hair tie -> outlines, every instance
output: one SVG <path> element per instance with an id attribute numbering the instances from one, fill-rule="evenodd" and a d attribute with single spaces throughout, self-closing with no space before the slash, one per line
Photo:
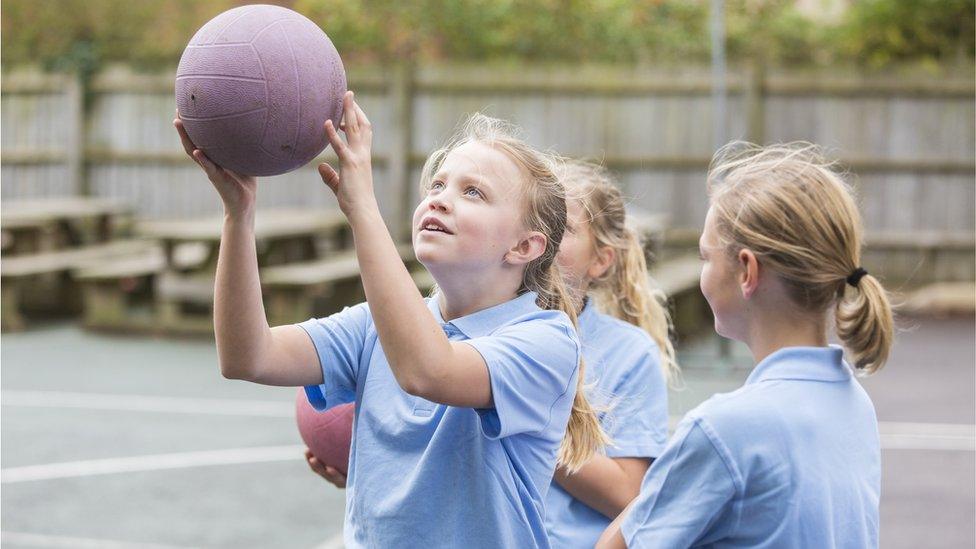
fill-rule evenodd
<path id="1" fill-rule="evenodd" d="M 863 267 L 858 267 L 847 277 L 846 282 L 853 287 L 857 287 L 859 282 L 868 273 Z"/>

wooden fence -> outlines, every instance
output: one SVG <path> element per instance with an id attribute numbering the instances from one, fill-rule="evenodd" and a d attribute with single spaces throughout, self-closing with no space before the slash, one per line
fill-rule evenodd
<path id="1" fill-rule="evenodd" d="M 706 67 L 667 71 L 616 67 L 468 66 L 357 68 L 349 72 L 349 81 L 374 124 L 375 180 L 380 203 L 391 226 L 404 227 L 415 202 L 418 174 L 426 154 L 447 138 L 464 114 L 479 110 L 511 120 L 523 127 L 530 142 L 571 155 L 600 159 L 617 173 L 628 196 L 646 210 L 670 213 L 676 235 L 692 235 L 702 222 L 706 206 L 703 178 L 713 149 L 710 76 Z M 870 236 L 898 250 L 925 248 L 960 250 L 967 261 L 950 269 L 952 278 L 970 278 L 976 196 L 973 75 L 911 78 L 749 70 L 729 74 L 726 127 L 731 137 L 760 142 L 807 140 L 826 146 L 852 173 Z M 192 216 L 219 211 L 219 198 L 195 166 L 183 154 L 171 124 L 174 110 L 173 74 L 138 74 L 116 66 L 96 76 L 87 90 L 69 76 L 27 72 L 7 74 L 2 81 L 2 199 L 77 194 L 120 197 L 134 203 L 140 215 L 151 218 Z M 329 205 L 334 200 L 311 166 L 261 182 L 259 202 L 262 206 Z"/>

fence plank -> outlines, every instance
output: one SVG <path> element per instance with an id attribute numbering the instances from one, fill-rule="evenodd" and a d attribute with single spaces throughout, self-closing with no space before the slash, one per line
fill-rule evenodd
<path id="1" fill-rule="evenodd" d="M 432 149 L 443 142 L 464 115 L 479 109 L 522 125 L 530 142 L 568 154 L 602 160 L 615 171 L 634 202 L 651 211 L 670 212 L 677 227 L 698 228 L 705 212 L 704 175 L 712 151 L 710 77 L 706 68 L 672 70 L 612 67 L 493 67 L 466 65 L 400 69 L 402 73 L 378 66 L 350 70 L 349 81 L 374 124 L 375 182 L 382 209 L 394 225 L 402 224 L 413 208 L 420 165 Z M 920 79 L 758 70 L 730 70 L 727 129 L 732 137 L 771 141 L 808 140 L 825 145 L 858 175 L 865 221 L 870 230 L 972 230 L 976 134 L 972 121 L 976 115 L 972 76 Z M 11 72 L 2 81 L 2 198 L 85 192 L 85 177 L 93 194 L 131 199 L 140 214 L 152 217 L 188 216 L 219 211 L 219 201 L 196 167 L 185 159 L 172 128 L 173 73 L 141 74 L 117 67 L 98 75 L 93 82 L 94 99 L 88 119 L 73 123 L 84 130 L 83 137 L 73 136 L 70 126 L 78 95 L 67 76 Z M 284 206 L 329 204 L 313 165 L 289 174 L 261 181 L 261 204 Z"/>

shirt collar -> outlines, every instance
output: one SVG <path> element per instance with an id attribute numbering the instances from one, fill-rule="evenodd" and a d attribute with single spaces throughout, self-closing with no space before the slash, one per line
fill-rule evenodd
<path id="1" fill-rule="evenodd" d="M 827 347 L 787 347 L 779 349 L 765 358 L 755 367 L 746 380 L 746 385 L 768 380 L 785 379 L 834 382 L 848 380 L 852 375 L 850 368 L 843 360 L 843 349 L 835 345 L 831 345 Z"/>
<path id="2" fill-rule="evenodd" d="M 498 328 L 508 323 L 513 319 L 540 310 L 536 302 L 537 296 L 536 292 L 527 292 L 508 301 L 447 322 L 443 319 L 439 305 L 439 296 L 434 296 L 428 300 L 428 306 L 438 323 L 443 326 L 447 324 L 452 325 L 469 338 L 481 337 L 490 334 Z"/>
<path id="3" fill-rule="evenodd" d="M 584 302 L 584 306 L 579 315 L 578 316 L 578 322 L 581 326 L 585 322 L 587 322 L 597 315 L 596 305 L 594 304 L 593 300 L 588 297 L 586 297 Z"/>

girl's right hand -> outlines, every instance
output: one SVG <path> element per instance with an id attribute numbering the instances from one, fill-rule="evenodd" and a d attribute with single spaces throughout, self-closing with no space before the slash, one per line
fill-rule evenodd
<path id="1" fill-rule="evenodd" d="M 256 189 L 257 181 L 255 177 L 241 175 L 213 163 L 202 150 L 195 147 L 185 129 L 177 111 L 174 123 L 185 151 L 205 172 L 219 194 L 223 202 L 226 216 L 253 212 L 256 201 Z"/>

